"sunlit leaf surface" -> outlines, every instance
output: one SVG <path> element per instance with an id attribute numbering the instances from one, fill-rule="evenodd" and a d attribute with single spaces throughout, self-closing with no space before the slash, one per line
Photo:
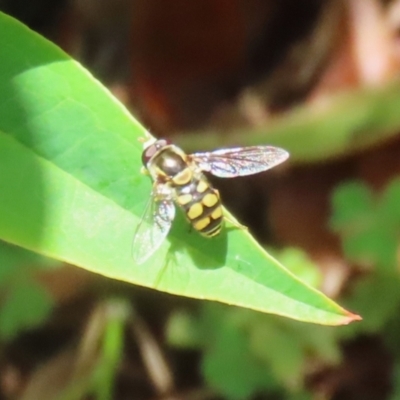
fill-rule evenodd
<path id="1" fill-rule="evenodd" d="M 216 239 L 205 239 L 190 231 L 182 216 L 178 215 L 170 234 L 159 250 L 142 265 L 136 266 L 131 256 L 132 237 L 150 192 L 151 184 L 148 178 L 140 174 L 141 145 L 137 139 L 143 137 L 144 129 L 90 74 L 56 47 L 11 18 L 0 15 L 0 89 L 0 238 L 4 240 L 109 277 L 181 295 L 204 299 L 211 299 L 302 320 L 325 324 L 345 324 L 358 317 L 347 312 L 315 290 L 306 286 L 283 268 L 260 247 L 246 231 L 230 227 Z"/>

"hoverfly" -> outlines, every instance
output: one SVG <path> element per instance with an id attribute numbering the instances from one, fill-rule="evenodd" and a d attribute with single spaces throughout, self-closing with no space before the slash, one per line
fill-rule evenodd
<path id="1" fill-rule="evenodd" d="M 188 155 L 180 148 L 165 139 L 152 140 L 145 142 L 142 157 L 145 172 L 150 175 L 153 182 L 153 187 L 151 195 L 142 218 L 136 229 L 133 242 L 133 256 L 137 264 L 143 263 L 159 248 L 169 231 L 175 216 L 175 204 L 182 209 L 186 218 L 195 230 L 205 237 L 212 237 L 217 235 L 221 232 L 223 216 L 221 202 L 218 190 L 214 189 L 203 172 L 208 172 L 218 177 L 229 178 L 254 174 L 267 170 L 285 161 L 289 155 L 287 151 L 276 147 L 268 146 L 262 146 L 240 147 L 192 154 Z"/>

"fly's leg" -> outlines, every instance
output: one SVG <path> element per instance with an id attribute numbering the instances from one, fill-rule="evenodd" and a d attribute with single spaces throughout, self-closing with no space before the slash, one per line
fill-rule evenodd
<path id="1" fill-rule="evenodd" d="M 146 148 L 150 145 L 154 143 L 157 139 L 153 138 L 148 131 L 145 131 L 144 133 L 144 137 L 140 137 L 136 140 L 138 140 L 138 142 L 142 143 L 143 147 Z"/>
<path id="2" fill-rule="evenodd" d="M 175 265 L 177 265 L 177 260 L 175 254 L 170 254 L 170 252 L 168 252 L 166 256 L 165 260 L 162 266 L 156 276 L 153 284 L 154 288 L 161 290 L 162 290 L 162 286 L 161 283 L 163 279 L 165 274 L 168 270 L 168 269 L 172 272 Z"/>
<path id="3" fill-rule="evenodd" d="M 150 174 L 147 168 L 143 166 L 142 166 L 140 170 L 140 173 L 147 176 L 150 176 Z"/>
<path id="4" fill-rule="evenodd" d="M 140 137 L 136 140 L 141 143 L 145 143 L 145 142 L 150 140 L 154 140 L 150 133 L 146 130 L 144 133 L 144 137 Z"/>
<path id="5" fill-rule="evenodd" d="M 171 188 L 168 183 L 164 183 L 154 182 L 153 185 L 153 194 L 155 198 L 156 199 L 160 200 L 164 199 L 169 200 L 173 200 L 173 194 L 171 190 Z"/>

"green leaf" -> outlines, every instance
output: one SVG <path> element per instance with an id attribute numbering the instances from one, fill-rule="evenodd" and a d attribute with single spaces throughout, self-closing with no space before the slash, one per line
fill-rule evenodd
<path id="1" fill-rule="evenodd" d="M 159 250 L 144 265 L 136 266 L 131 257 L 131 246 L 134 230 L 140 219 L 151 189 L 150 179 L 140 174 L 141 146 L 137 139 L 144 136 L 145 129 L 84 69 L 52 44 L 9 17 L 0 14 L 0 84 L 2 95 L 0 102 L 0 217 L 0 237 L 4 240 L 106 276 L 172 293 L 196 298 L 216 300 L 293 318 L 323 324 L 345 324 L 359 317 L 347 312 L 315 290 L 304 285 L 264 251 L 246 231 L 231 227 L 216 238 L 206 240 L 194 232 L 189 234 L 189 228 L 180 213 L 169 235 Z"/>
<path id="2" fill-rule="evenodd" d="M 374 198 L 370 189 L 363 182 L 348 182 L 337 187 L 332 197 L 333 213 L 330 223 L 331 227 L 342 235 L 344 254 L 351 260 L 372 266 L 373 265 L 387 271 L 393 270 L 396 264 L 399 237 L 400 219 L 399 207 L 400 201 L 400 180 L 394 179 L 379 198 Z"/>
<path id="3" fill-rule="evenodd" d="M 351 232 L 353 233 L 362 230 L 370 224 L 370 215 L 375 211 L 375 205 L 372 193 L 368 186 L 361 182 L 356 181 L 352 181 L 340 185 L 336 188 L 333 194 L 332 199 L 333 214 L 330 223 L 331 227 L 335 230 L 339 230 L 351 226 Z"/>
<path id="4" fill-rule="evenodd" d="M 180 348 L 185 348 L 198 349 L 202 342 L 203 337 L 196 319 L 193 315 L 186 310 L 177 310 L 169 317 L 166 332 L 167 340 L 170 345 Z"/>
<path id="5" fill-rule="evenodd" d="M 44 321 L 49 314 L 53 306 L 53 302 L 51 297 L 39 283 L 35 279 L 33 275 L 39 269 L 53 268 L 58 262 L 19 247 L 0 241 L 0 288 L 5 300 L 0 307 L 0 335 L 4 338 L 8 339 L 14 336 L 21 330 L 31 328 L 40 324 Z"/>
<path id="6" fill-rule="evenodd" d="M 130 311 L 129 302 L 122 299 L 110 299 L 104 306 L 105 321 L 104 334 L 100 358 L 94 371 L 92 377 L 92 383 L 93 391 L 96 395 L 95 398 L 99 400 L 108 400 L 113 398 L 113 394 L 118 368 L 124 353 L 124 336 L 126 324 Z"/>
<path id="7" fill-rule="evenodd" d="M 398 135 L 400 127 L 400 81 L 397 77 L 380 87 L 362 87 L 346 92 L 342 91 L 319 102 L 313 102 L 297 107 L 281 116 L 266 119 L 264 124 L 231 130 L 228 136 L 225 131 L 205 132 L 187 132 L 177 137 L 177 143 L 189 150 L 210 149 L 217 147 L 223 147 L 232 142 L 239 146 L 247 146 L 266 142 L 290 150 L 291 156 L 291 162 L 317 162 L 363 150 Z"/>
<path id="8" fill-rule="evenodd" d="M 400 179 L 396 178 L 398 179 L 394 179 L 389 183 L 384 192 L 381 199 L 380 208 L 382 216 L 387 224 L 393 226 L 396 232 L 400 231 L 400 183 Z"/>
<path id="9" fill-rule="evenodd" d="M 28 329 L 39 325 L 47 318 L 53 307 L 53 302 L 51 297 L 44 289 L 44 288 L 33 281 L 29 280 L 24 284 L 15 285 L 7 295 L 5 301 L 0 310 L 0 333 L 3 338 L 11 338 L 21 330 Z"/>
<path id="10" fill-rule="evenodd" d="M 209 385 L 210 385 L 231 399 L 244 399 L 249 397 L 259 391 L 267 389 L 275 388 L 277 384 L 263 363 L 257 361 L 253 356 L 249 350 L 247 338 L 243 333 L 233 326 L 224 321 L 222 325 L 217 328 L 216 339 L 211 349 L 205 353 L 202 365 L 203 373 Z"/>
<path id="11" fill-rule="evenodd" d="M 295 321 L 285 320 L 243 309 L 238 310 L 215 304 L 203 304 L 200 314 L 196 317 L 191 316 L 189 333 L 195 327 L 200 338 L 199 347 L 203 349 L 204 359 L 203 370 L 210 384 L 227 394 L 232 386 L 238 391 L 249 390 L 257 391 L 267 387 L 262 386 L 260 382 L 268 382 L 269 389 L 280 384 L 294 392 L 303 390 L 305 372 L 310 359 L 318 359 L 330 364 L 337 364 L 340 360 L 340 349 L 338 343 L 338 334 L 341 330 L 330 327 L 313 326 Z M 241 377 L 236 371 L 237 365 L 247 365 L 241 369 Z M 230 379 L 234 380 L 234 384 L 230 383 Z M 257 381 L 257 375 L 261 380 Z"/>
<path id="12" fill-rule="evenodd" d="M 391 393 L 388 398 L 388 400 L 398 400 L 400 397 L 400 364 L 398 360 L 399 359 L 396 359 L 392 368 L 392 375 L 391 379 L 392 385 Z"/>
<path id="13" fill-rule="evenodd" d="M 376 333 L 381 332 L 382 328 L 390 319 L 397 318 L 400 301 L 400 293 L 399 289 L 400 279 L 394 273 L 390 275 L 378 274 L 371 275 L 360 281 L 354 289 L 351 297 L 348 301 L 349 305 L 354 306 L 361 310 L 365 316 L 364 320 L 359 324 L 342 328 L 345 332 L 347 331 L 354 335 L 354 331 L 359 332 Z"/>
<path id="14" fill-rule="evenodd" d="M 18 276 L 26 276 L 26 274 L 39 269 L 52 269 L 60 266 L 61 265 L 58 261 L 41 256 L 33 252 L 0 240 L 0 285 L 7 284 L 9 279 L 14 279 Z"/>
<path id="15" fill-rule="evenodd" d="M 298 390 L 301 386 L 305 361 L 305 356 L 301 341 L 297 339 L 293 333 L 278 324 L 267 321 L 258 321 L 252 328 L 250 334 L 250 346 L 253 357 L 257 356 L 262 361 L 269 366 L 274 376 L 278 382 L 284 383 L 286 387 Z"/>
<path id="16" fill-rule="evenodd" d="M 372 227 L 371 229 L 361 232 L 356 235 L 345 238 L 343 245 L 344 253 L 348 259 L 359 262 L 368 266 L 376 266 L 388 271 L 393 270 L 396 264 L 397 257 L 396 253 L 398 246 L 398 239 L 393 235 L 391 231 L 384 227 Z"/>

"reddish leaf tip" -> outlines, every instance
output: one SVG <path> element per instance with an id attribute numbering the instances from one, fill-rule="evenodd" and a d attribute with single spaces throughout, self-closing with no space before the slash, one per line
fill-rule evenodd
<path id="1" fill-rule="evenodd" d="M 345 314 L 347 314 L 343 317 L 339 323 L 341 325 L 347 325 L 352 322 L 357 321 L 361 321 L 362 319 L 362 317 L 360 315 L 352 313 L 348 311 L 345 311 Z"/>

